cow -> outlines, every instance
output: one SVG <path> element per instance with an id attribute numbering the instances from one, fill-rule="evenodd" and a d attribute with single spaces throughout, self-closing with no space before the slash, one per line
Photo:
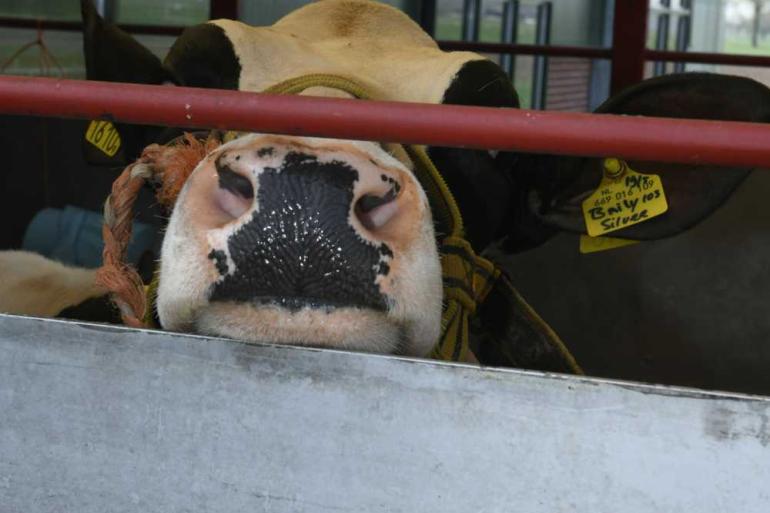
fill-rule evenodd
<path id="1" fill-rule="evenodd" d="M 264 134 L 247 134 L 221 143 L 195 161 L 171 208 L 161 253 L 155 307 L 161 328 L 228 337 L 255 342 L 278 342 L 426 357 L 442 334 L 442 273 L 434 211 L 409 157 L 400 147 L 376 143 Z M 493 62 L 472 52 L 445 52 L 406 15 L 390 6 L 367 0 L 324 0 L 305 6 L 268 27 L 253 27 L 233 20 L 215 20 L 185 29 L 162 62 L 124 32 L 101 20 L 88 0 L 83 2 L 87 78 L 95 80 L 261 91 L 300 75 L 324 74 L 350 78 L 369 89 L 377 99 L 445 104 L 519 108 L 518 96 L 506 74 Z M 509 254 L 537 247 L 559 232 L 586 233 L 580 203 L 602 182 L 603 159 L 432 147 L 426 149 L 453 194 L 465 222 L 465 237 L 476 254 L 494 246 Z M 702 73 L 690 73 L 649 79 L 612 97 L 597 109 L 599 113 L 770 122 L 770 91 L 763 85 L 745 78 Z M 482 363 L 561 371 L 575 370 L 554 345 L 551 330 L 513 294 L 503 292 L 497 281 L 474 317 L 475 354 Z M 750 169 L 630 161 L 632 169 L 661 176 L 670 209 L 665 214 L 615 232 L 614 236 L 643 240 L 666 238 L 691 228 L 719 207 L 748 175 Z M 178 138 L 179 129 L 118 125 L 124 145 L 115 158 L 126 164 L 145 152 L 145 146 Z M 352 97 L 334 87 L 307 88 L 305 95 Z M 507 350 L 488 341 L 495 339 L 508 340 Z M 144 173 L 151 164 L 144 161 L 132 169 Z"/>

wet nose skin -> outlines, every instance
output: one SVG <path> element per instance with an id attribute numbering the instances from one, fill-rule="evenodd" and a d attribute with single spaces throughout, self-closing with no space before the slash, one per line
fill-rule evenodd
<path id="1" fill-rule="evenodd" d="M 348 158 L 336 152 L 337 158 L 310 148 L 297 147 L 279 148 L 274 146 L 226 151 L 214 160 L 218 180 L 212 198 L 219 210 L 227 213 L 238 227 L 225 237 L 226 247 L 214 248 L 208 255 L 221 277 L 212 286 L 209 299 L 214 302 L 229 301 L 279 305 L 292 310 L 304 308 L 360 307 L 383 311 L 387 309 L 388 298 L 381 285 L 390 273 L 394 250 L 403 244 L 407 231 L 400 228 L 410 223 L 412 196 L 403 194 L 404 176 L 380 166 L 373 159 L 357 156 Z"/>

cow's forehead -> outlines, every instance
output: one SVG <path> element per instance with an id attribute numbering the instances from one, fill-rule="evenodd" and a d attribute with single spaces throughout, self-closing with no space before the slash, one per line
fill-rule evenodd
<path id="1" fill-rule="evenodd" d="M 220 29 L 231 46 L 239 72 L 237 88 L 241 90 L 262 91 L 273 85 L 298 76 L 321 73 L 348 77 L 365 86 L 379 99 L 414 102 L 441 103 L 447 89 L 461 68 L 470 61 L 484 60 L 483 56 L 470 52 L 445 52 L 404 13 L 392 7 L 374 2 L 342 0 L 328 0 L 307 5 L 268 27 L 256 27 L 232 20 L 216 20 L 208 22 Z"/>

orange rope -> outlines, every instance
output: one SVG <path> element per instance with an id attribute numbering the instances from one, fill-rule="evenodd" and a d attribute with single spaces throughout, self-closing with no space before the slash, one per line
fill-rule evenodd
<path id="1" fill-rule="evenodd" d="M 183 185 L 200 161 L 221 143 L 212 136 L 202 142 L 190 134 L 185 134 L 181 142 L 174 145 L 162 146 L 155 144 L 148 146 L 137 161 L 129 165 L 113 183 L 111 194 L 105 203 L 102 233 L 104 241 L 103 264 L 97 271 L 96 282 L 107 289 L 120 312 L 123 321 L 126 325 L 137 328 L 147 327 L 143 321 L 147 310 L 147 302 L 143 283 L 135 268 L 124 261 L 131 237 L 133 218 L 133 207 L 141 189 L 148 181 L 159 185 L 156 195 L 159 203 L 171 209 Z"/>

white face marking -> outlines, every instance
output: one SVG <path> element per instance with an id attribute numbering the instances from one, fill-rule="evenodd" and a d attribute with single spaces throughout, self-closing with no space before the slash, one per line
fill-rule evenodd
<path id="1" fill-rule="evenodd" d="M 411 172 L 399 161 L 373 143 L 294 137 L 247 135 L 220 147 L 198 166 L 180 194 L 170 220 L 163 244 L 157 306 L 162 326 L 167 329 L 198 332 L 260 342 L 279 342 L 425 356 L 434 345 L 440 333 L 442 297 L 441 271 L 427 198 Z M 229 302 L 208 302 L 213 284 L 224 279 L 220 266 L 226 266 L 225 276 L 235 275 L 237 265 L 230 254 L 227 241 L 253 217 L 260 214 L 259 195 L 260 177 L 268 168 L 280 172 L 286 154 L 296 150 L 313 155 L 319 163 L 342 162 L 356 170 L 359 178 L 354 183 L 354 199 L 368 193 L 380 197 L 398 182 L 400 192 L 397 198 L 367 229 L 355 211 L 355 199 L 350 208 L 348 222 L 363 243 L 378 247 L 384 242 L 394 255 L 381 254 L 378 262 L 387 264 L 389 273 L 376 275 L 375 283 L 388 299 L 386 312 L 357 308 L 318 309 L 306 307 L 293 311 L 279 306 Z M 233 171 L 249 178 L 254 189 L 253 203 L 235 219 L 216 204 L 215 196 L 218 185 L 214 161 L 222 154 Z M 210 256 L 218 251 L 218 262 Z"/>

